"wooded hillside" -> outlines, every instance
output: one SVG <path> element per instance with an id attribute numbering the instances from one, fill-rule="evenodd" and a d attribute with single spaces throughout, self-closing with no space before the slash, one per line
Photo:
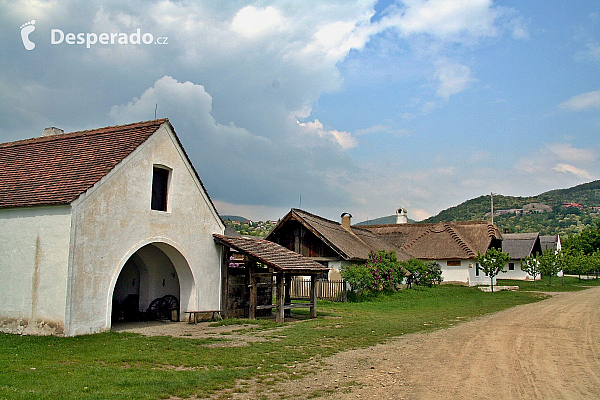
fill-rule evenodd
<path id="1" fill-rule="evenodd" d="M 504 232 L 506 228 L 512 233 L 537 231 L 544 235 L 557 234 L 567 235 L 581 232 L 585 227 L 593 225 L 600 217 L 600 179 L 570 188 L 549 191 L 536 196 L 526 197 L 517 197 L 494 194 L 494 223 Z M 491 219 L 491 201 L 490 194 L 469 200 L 457 206 L 444 210 L 436 215 L 421 222 L 428 222 L 472 220 Z M 552 210 L 548 211 L 532 206 L 526 207 L 533 204 L 551 206 Z"/>

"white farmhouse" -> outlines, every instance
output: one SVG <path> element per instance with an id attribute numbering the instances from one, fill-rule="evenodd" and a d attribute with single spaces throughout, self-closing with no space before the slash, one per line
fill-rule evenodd
<path id="1" fill-rule="evenodd" d="M 499 275 L 502 279 L 530 280 L 534 278 L 527 273 L 521 270 L 522 261 L 526 258 L 532 255 L 538 255 L 542 253 L 542 250 L 539 233 L 535 232 L 527 233 L 503 234 L 502 251 L 510 255 L 510 259 L 504 269 L 505 272 Z"/>
<path id="2" fill-rule="evenodd" d="M 109 330 L 117 312 L 147 310 L 153 300 L 167 296 L 179 303 L 179 319 L 185 310 L 219 310 L 221 306 L 221 248 L 213 241 L 213 234 L 223 234 L 225 227 L 168 119 L 69 133 L 53 128 L 45 129 L 44 136 L 0 145 L 0 331 L 39 334 L 50 333 L 70 336 Z"/>

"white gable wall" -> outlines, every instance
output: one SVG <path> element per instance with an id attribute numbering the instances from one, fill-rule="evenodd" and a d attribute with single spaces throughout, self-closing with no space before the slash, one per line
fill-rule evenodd
<path id="1" fill-rule="evenodd" d="M 71 225 L 71 206 L 59 206 L 0 209 L 0 331 L 23 333 L 63 333 L 64 328 L 67 281 L 67 269 L 69 257 L 69 240 Z"/>
<path id="2" fill-rule="evenodd" d="M 220 250 L 213 240 L 212 233 L 224 233 L 224 227 L 171 133 L 165 123 L 156 133 L 97 184 L 73 203 L 72 253 L 69 268 L 69 274 L 66 334 L 72 335 L 102 331 L 110 328 L 112 293 L 122 267 L 133 254 L 145 245 L 153 243 L 167 254 L 176 268 L 181 288 L 181 310 L 220 309 Z M 153 169 L 155 165 L 168 167 L 171 171 L 168 194 L 167 212 L 151 210 L 151 193 Z"/>

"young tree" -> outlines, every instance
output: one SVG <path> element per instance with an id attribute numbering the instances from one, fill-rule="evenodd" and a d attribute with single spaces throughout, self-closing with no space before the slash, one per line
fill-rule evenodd
<path id="1" fill-rule="evenodd" d="M 532 276 L 534 280 L 534 289 L 536 286 L 536 277 L 540 276 L 541 273 L 540 268 L 540 264 L 535 255 L 532 254 L 526 258 L 521 260 L 521 270 Z"/>
<path id="2" fill-rule="evenodd" d="M 562 256 L 559 256 L 553 249 L 549 249 L 544 251 L 541 257 L 539 257 L 540 265 L 540 269 L 543 276 L 549 276 L 549 287 L 551 284 L 551 280 L 553 276 L 557 275 L 557 273 L 563 269 L 562 264 Z"/>
<path id="3" fill-rule="evenodd" d="M 588 270 L 588 266 L 587 257 L 583 252 L 579 251 L 570 251 L 565 254 L 565 267 L 563 271 L 563 278 L 564 276 L 564 272 L 567 271 L 573 274 L 577 274 L 580 282 L 581 280 L 581 275 L 586 273 Z"/>
<path id="4" fill-rule="evenodd" d="M 509 253 L 504 253 L 499 249 L 493 248 L 489 248 L 483 256 L 480 252 L 478 252 L 476 259 L 480 266 L 480 269 L 490 278 L 491 286 L 491 290 L 493 293 L 493 279 L 501 272 L 505 273 L 506 271 L 504 269 L 506 264 L 510 259 Z"/>

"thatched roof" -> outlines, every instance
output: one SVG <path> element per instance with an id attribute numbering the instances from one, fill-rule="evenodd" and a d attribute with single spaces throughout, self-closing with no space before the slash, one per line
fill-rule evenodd
<path id="1" fill-rule="evenodd" d="M 369 230 L 391 245 L 395 246 L 404 252 L 415 258 L 426 260 L 457 259 L 469 259 L 475 257 L 478 252 L 485 253 L 494 241 L 502 240 L 502 236 L 496 226 L 486 221 L 464 221 L 460 222 L 425 224 L 397 224 L 362 226 L 361 227 Z"/>

